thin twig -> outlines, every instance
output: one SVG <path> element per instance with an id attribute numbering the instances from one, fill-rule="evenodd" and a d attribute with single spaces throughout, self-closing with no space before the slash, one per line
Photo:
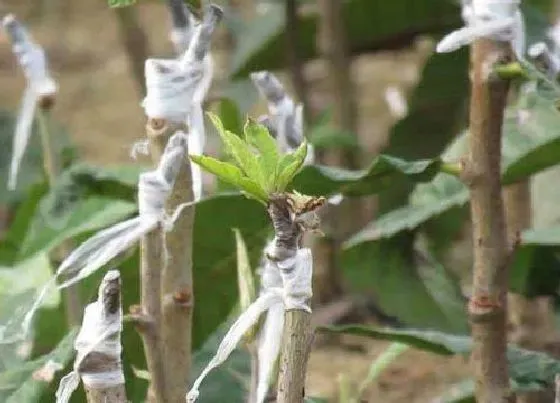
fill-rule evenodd
<path id="1" fill-rule="evenodd" d="M 501 134 L 504 111 L 506 105 L 509 86 L 509 82 L 492 74 L 492 65 L 509 61 L 510 55 L 509 45 L 486 39 L 481 39 L 474 42 L 471 48 L 471 79 L 472 85 L 470 111 L 470 128 L 469 135 L 470 157 L 466 163 L 463 175 L 470 188 L 471 212 L 473 228 L 474 259 L 472 296 L 468 307 L 474 343 L 472 361 L 476 383 L 476 398 L 479 403 L 512 402 L 514 398 L 509 388 L 508 365 L 506 354 L 507 343 L 506 338 L 507 332 L 506 323 L 508 279 L 508 253 L 504 212 L 501 190 L 500 165 L 501 155 Z"/>
<path id="2" fill-rule="evenodd" d="M 192 235 L 194 219 L 194 207 L 188 207 L 184 208 L 175 222 L 172 229 L 164 233 L 163 247 L 165 251 L 161 282 L 161 304 L 162 310 L 161 339 L 164 360 L 167 392 L 170 403 L 184 400 L 185 386 L 190 382 L 193 305 L 192 254 Z M 171 193 L 166 202 L 166 214 L 172 214 L 180 204 L 193 201 L 192 180 L 189 160 L 185 158 L 180 168 Z M 168 138 L 180 128 L 185 131 L 185 127 L 163 120 L 151 120 L 147 125 L 148 136 L 153 148 L 158 147 L 163 150 Z"/>
<path id="3" fill-rule="evenodd" d="M 161 314 L 161 291 L 162 247 L 162 229 L 159 224 L 157 227 L 142 238 L 140 251 L 141 257 L 141 288 L 140 292 L 141 306 L 136 312 L 132 312 L 137 318 L 136 322 L 137 328 L 142 338 L 148 370 L 151 376 L 150 386 L 148 393 L 148 402 L 166 402 L 166 390 L 163 357 L 160 332 Z"/>
<path id="4" fill-rule="evenodd" d="M 49 185 L 51 189 L 61 172 L 61 162 L 54 146 L 54 142 L 50 128 L 50 109 L 53 104 L 54 98 L 49 96 L 40 99 L 36 114 L 41 141 L 44 168 Z M 65 308 L 67 321 L 70 326 L 76 326 L 81 323 L 82 313 L 82 306 L 80 298 L 78 285 L 73 285 L 63 290 L 62 294 Z M 71 240 L 65 240 L 58 248 L 54 250 L 52 259 L 55 261 L 55 267 L 58 267 L 58 263 L 71 253 L 73 248 L 73 244 Z"/>
<path id="5" fill-rule="evenodd" d="M 277 398 L 277 403 L 298 403 L 303 402 L 305 394 L 304 390 L 307 365 L 313 333 L 311 322 L 311 313 L 301 309 L 291 309 L 285 311 L 285 323 L 282 338 L 283 342 L 280 363 L 280 370 L 278 379 Z M 301 229 L 293 220 L 294 214 L 287 201 L 287 194 L 272 195 L 267 209 L 275 231 L 275 256 L 268 256 L 269 259 L 279 261 L 293 258 L 296 254 L 301 242 L 302 233 Z"/>
<path id="6" fill-rule="evenodd" d="M 148 397 L 150 402 L 180 401 L 184 395 L 184 386 L 188 380 L 181 378 L 183 382 L 181 386 L 181 398 L 176 394 L 177 368 L 168 367 L 169 363 L 177 362 L 165 354 L 169 349 L 167 334 L 174 331 L 183 334 L 180 328 L 186 324 L 176 320 L 170 325 L 169 320 L 164 319 L 164 315 L 168 313 L 164 279 L 171 254 L 176 253 L 176 248 L 170 248 L 168 242 L 169 238 L 160 225 L 143 238 L 141 244 L 141 308 L 136 316 L 139 331 L 143 340 L 148 369 L 151 375 L 151 381 Z M 169 123 L 165 120 L 159 119 L 150 119 L 146 126 L 147 136 L 150 143 L 150 152 L 153 163 L 157 164 L 161 158 L 169 138 L 178 129 L 186 130 L 184 127 Z M 184 165 L 187 164 L 188 173 L 190 178 L 190 166 L 185 158 L 180 172 L 184 170 Z M 189 333 L 187 342 L 189 346 L 188 353 L 190 358 L 190 326 L 188 326 Z M 181 222 L 183 213 L 175 223 L 174 230 Z M 182 350 L 177 350 L 176 354 L 186 358 Z M 182 174 L 178 174 L 175 184 L 180 183 Z M 167 203 L 173 198 L 174 189 Z M 174 210 L 165 209 L 171 215 Z"/>

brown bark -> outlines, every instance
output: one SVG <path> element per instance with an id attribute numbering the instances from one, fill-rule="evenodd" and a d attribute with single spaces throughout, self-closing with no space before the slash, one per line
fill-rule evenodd
<path id="1" fill-rule="evenodd" d="M 307 365 L 313 333 L 311 325 L 311 314 L 302 310 L 290 310 L 285 312 L 285 330 L 283 336 L 283 342 L 277 391 L 277 403 L 303 403 L 305 395 L 305 385 Z"/>
<path id="2" fill-rule="evenodd" d="M 166 252 L 161 275 L 161 301 L 162 319 L 160 328 L 165 370 L 167 396 L 170 402 L 178 402 L 184 400 L 186 386 L 190 379 L 193 308 L 192 249 L 192 235 L 194 220 L 194 207 L 188 207 L 183 209 L 170 231 L 164 232 L 163 243 Z M 185 158 L 181 166 L 170 195 L 165 206 L 166 213 L 171 216 L 180 204 L 193 201 L 192 180 L 189 159 Z M 162 151 L 170 136 L 180 129 L 186 131 L 184 125 L 158 120 L 153 120 L 148 123 L 148 136 L 154 149 L 157 143 Z"/>
<path id="3" fill-rule="evenodd" d="M 474 42 L 471 48 L 471 77 L 472 87 L 470 107 L 470 122 L 469 141 L 470 155 L 465 163 L 464 176 L 470 188 L 471 214 L 473 229 L 474 261 L 472 296 L 468 307 L 474 344 L 471 358 L 476 384 L 476 398 L 479 403 L 498 403 L 513 402 L 513 396 L 509 388 L 506 332 L 508 257 L 504 211 L 501 190 L 501 133 L 504 110 L 506 105 L 509 83 L 493 75 L 492 68 L 496 63 L 508 61 L 510 55 L 508 44 L 481 39 Z"/>
<path id="4" fill-rule="evenodd" d="M 328 87 L 332 104 L 333 120 L 333 127 L 352 133 L 356 131 L 356 109 L 353 85 L 350 76 L 351 63 L 348 52 L 347 43 L 342 11 L 343 0 L 322 0 L 318 4 L 320 10 L 321 22 L 318 47 L 327 64 Z M 336 255 L 340 242 L 361 226 L 361 202 L 354 200 L 345 200 L 339 205 L 325 208 L 321 217 L 324 224 L 324 230 L 328 238 L 314 240 L 313 252 L 316 269 L 313 276 L 321 286 L 316 288 L 314 298 L 318 302 L 327 302 L 341 294 L 342 288 L 336 262 Z M 357 162 L 353 153 L 349 151 L 335 150 L 323 151 L 317 150 L 317 160 L 323 164 L 351 168 L 357 168 Z"/>
<path id="5" fill-rule="evenodd" d="M 141 308 L 139 312 L 133 312 L 141 317 L 137 322 L 137 328 L 142 338 L 147 365 L 150 376 L 150 386 L 148 394 L 148 402 L 154 403 L 166 402 L 166 391 L 164 365 L 160 331 L 161 317 L 161 299 L 162 237 L 162 228 L 158 226 L 142 238 L 140 251 L 141 257 L 141 268 L 140 272 L 141 288 L 140 292 Z"/>

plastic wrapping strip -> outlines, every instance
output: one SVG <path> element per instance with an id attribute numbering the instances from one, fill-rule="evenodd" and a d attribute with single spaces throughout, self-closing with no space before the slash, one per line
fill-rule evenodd
<path id="1" fill-rule="evenodd" d="M 119 364 L 122 350 L 121 342 L 122 320 L 122 308 L 120 304 L 120 295 L 114 296 L 108 289 L 111 283 L 120 281 L 120 275 L 118 271 L 112 270 L 106 273 L 99 288 L 97 301 L 88 305 L 85 309 L 81 328 L 75 342 L 75 348 L 77 355 L 72 371 L 61 379 L 56 395 L 56 403 L 67 403 L 73 392 L 79 385 L 80 375 L 85 385 L 97 388 L 104 388 L 124 384 L 125 380 L 122 369 Z M 80 370 L 80 366 L 86 357 L 93 352 L 99 352 L 114 360 L 116 368 L 102 372 L 86 372 Z M 118 306 L 112 306 L 113 301 L 107 301 L 108 297 L 118 299 Z M 120 289 L 116 292 L 120 293 Z"/>
<path id="2" fill-rule="evenodd" d="M 195 202 L 181 204 L 170 217 L 166 216 L 164 207 L 182 162 L 186 156 L 186 135 L 182 132 L 178 132 L 169 139 L 159 164 L 156 170 L 140 174 L 138 189 L 139 216 L 123 221 L 100 231 L 83 243 L 68 256 L 64 260 L 58 268 L 53 279 L 46 284 L 23 321 L 22 325 L 24 336 L 28 333 L 33 316 L 49 290 L 60 280 L 59 289 L 65 288 L 87 277 L 108 263 L 117 256 L 138 242 L 142 236 L 155 228 L 158 224 L 162 224 L 164 228 L 170 229 L 182 209 L 195 203 Z"/>
<path id="3" fill-rule="evenodd" d="M 257 88 L 262 97 L 267 100 L 269 113 L 268 117 L 260 120 L 276 138 L 279 149 L 283 152 L 292 152 L 304 141 L 303 128 L 303 104 L 297 104 L 289 97 L 278 79 L 271 73 L 267 71 L 260 71 L 249 74 L 251 79 Z M 304 164 L 310 164 L 314 162 L 314 150 L 312 145 L 308 144 L 308 151 Z"/>
<path id="4" fill-rule="evenodd" d="M 263 313 L 267 313 L 265 323 L 259 335 L 259 346 L 258 353 L 259 367 L 257 391 L 257 403 L 264 402 L 273 368 L 280 350 L 284 324 L 284 310 L 301 309 L 311 313 L 309 302 L 312 295 L 311 281 L 312 277 L 312 257 L 310 249 L 299 249 L 295 257 L 280 261 L 271 262 L 268 258 L 263 274 L 263 289 L 259 297 L 239 317 L 226 334 L 221 342 L 215 355 L 196 380 L 186 397 L 186 402 L 193 403 L 200 395 L 199 389 L 202 382 L 212 369 L 216 368 L 224 362 L 235 348 L 246 332 L 256 324 Z M 269 246 L 275 243 L 274 240 Z"/>
<path id="5" fill-rule="evenodd" d="M 56 93 L 57 89 L 56 84 L 49 74 L 45 52 L 40 46 L 33 42 L 25 27 L 10 13 L 2 19 L 2 25 L 11 40 L 13 52 L 27 79 L 27 83 L 17 118 L 13 139 L 12 156 L 8 181 L 8 188 L 12 190 L 16 189 L 18 172 L 30 138 L 32 125 L 38 100 L 43 96 L 50 96 Z"/>
<path id="6" fill-rule="evenodd" d="M 451 52 L 456 50 L 463 46 L 468 45 L 478 38 L 488 38 L 500 41 L 510 42 L 513 50 L 518 59 L 524 59 L 525 47 L 525 31 L 523 17 L 519 8 L 520 0 L 464 0 L 462 4 L 462 15 L 466 26 L 444 37 L 438 44 L 436 50 L 441 53 Z"/>
<path id="7" fill-rule="evenodd" d="M 168 119 L 177 122 L 185 121 L 189 127 L 188 145 L 190 154 L 197 155 L 202 154 L 206 140 L 202 105 L 210 86 L 213 74 L 213 67 L 210 53 L 211 35 L 222 16 L 222 11 L 218 6 L 210 5 L 206 10 L 203 21 L 198 24 L 189 24 L 189 43 L 183 55 L 176 60 L 154 59 L 147 59 L 145 72 L 146 76 L 147 95 L 142 104 L 148 117 Z M 196 201 L 202 197 L 202 171 L 198 165 L 191 163 L 191 169 L 193 180 L 193 191 Z"/>

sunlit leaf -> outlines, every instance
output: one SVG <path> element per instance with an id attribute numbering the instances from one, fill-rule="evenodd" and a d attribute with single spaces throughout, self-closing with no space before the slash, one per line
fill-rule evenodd
<path id="1" fill-rule="evenodd" d="M 280 192 L 285 190 L 286 188 L 292 181 L 303 165 L 308 151 L 307 142 L 304 140 L 294 152 L 283 155 L 278 164 L 278 176 L 275 188 L 276 191 Z"/>
<path id="2" fill-rule="evenodd" d="M 264 204 L 268 201 L 268 196 L 264 189 L 255 181 L 245 176 L 243 172 L 236 166 L 216 159 L 211 157 L 200 155 L 202 156 L 191 155 L 190 157 L 192 161 L 199 165 L 205 170 L 215 175 L 224 181 L 236 186 L 242 191 Z"/>
<path id="3" fill-rule="evenodd" d="M 277 178 L 277 173 L 280 157 L 278 147 L 275 140 L 270 134 L 266 127 L 257 123 L 251 119 L 248 119 L 244 128 L 245 137 L 247 142 L 255 147 L 259 152 L 258 160 L 260 164 L 261 173 L 264 177 L 265 181 L 265 188 L 269 194 L 272 189 L 273 191 Z"/>
<path id="4" fill-rule="evenodd" d="M 247 143 L 239 136 L 225 129 L 219 118 L 215 114 L 207 113 L 217 130 L 224 144 L 226 152 L 233 157 L 237 165 L 240 169 L 244 176 L 254 182 L 266 193 L 266 184 L 267 178 L 262 171 L 256 154 L 252 152 Z M 217 164 L 211 163 L 214 167 Z M 219 176 L 219 175 L 211 171 L 211 172 Z M 228 172 L 232 173 L 229 169 Z M 195 159 L 194 161 L 198 163 Z"/>

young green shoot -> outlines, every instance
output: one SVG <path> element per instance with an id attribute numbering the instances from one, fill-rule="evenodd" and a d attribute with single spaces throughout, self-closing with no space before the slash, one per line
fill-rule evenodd
<path id="1" fill-rule="evenodd" d="M 208 113 L 222 140 L 226 151 L 233 159 L 235 163 L 224 162 L 208 156 L 190 156 L 191 160 L 207 171 L 215 175 L 225 182 L 229 183 L 237 187 L 248 197 L 256 200 L 266 206 L 269 201 L 271 195 L 285 192 L 287 187 L 303 165 L 307 152 L 307 143 L 305 139 L 300 146 L 292 153 L 281 155 L 279 151 L 275 140 L 270 134 L 266 127 L 249 118 L 244 127 L 244 132 L 241 137 L 224 128 L 219 118 L 215 115 Z"/>

